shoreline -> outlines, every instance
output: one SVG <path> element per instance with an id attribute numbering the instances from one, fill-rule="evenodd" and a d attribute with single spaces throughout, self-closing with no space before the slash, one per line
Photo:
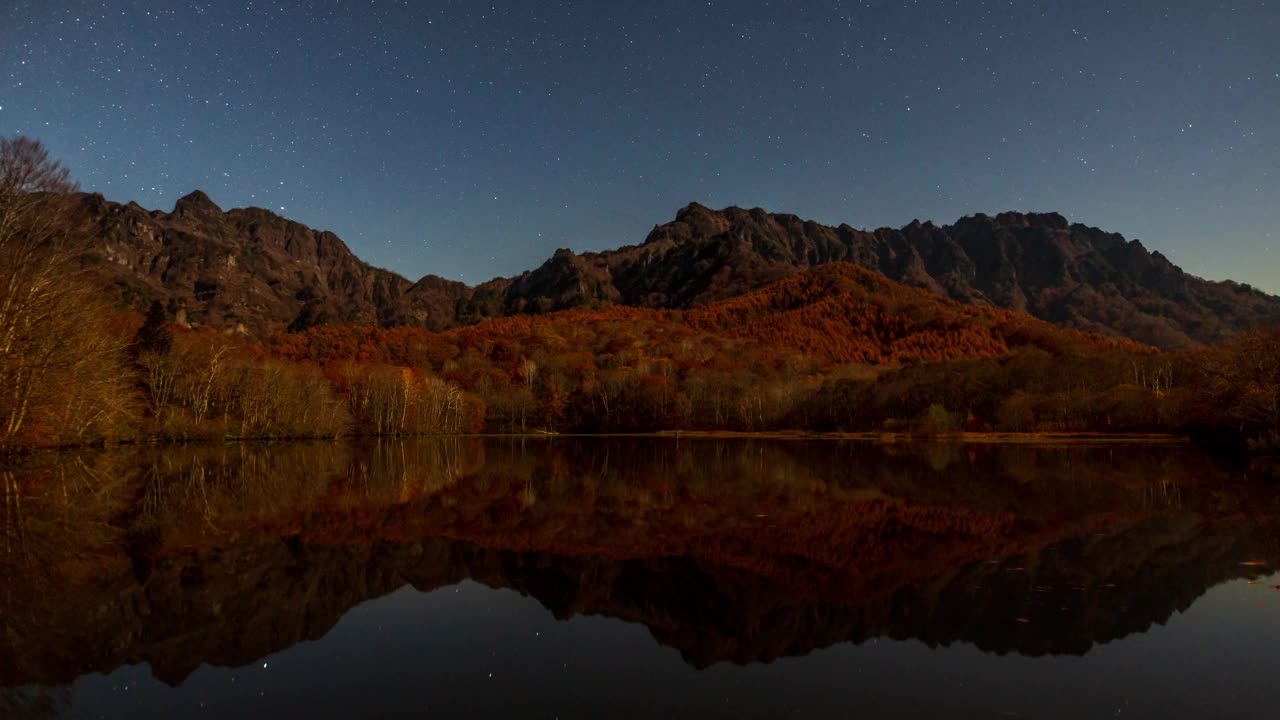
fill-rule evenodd
<path id="1" fill-rule="evenodd" d="M 1159 433 L 1107 433 L 1071 432 L 1013 433 L 1003 432 L 964 432 L 927 435 L 897 432 L 825 432 L 794 430 L 757 431 L 707 430 L 666 430 L 649 432 L 581 434 L 569 433 L 504 433 L 479 435 L 485 437 L 571 438 L 598 438 L 625 437 L 667 439 L 751 439 L 870 442 L 880 444 L 947 442 L 966 444 L 1021 444 L 1026 445 L 1091 444 L 1146 444 L 1193 445 L 1191 438 L 1186 435 Z"/>
<path id="2" fill-rule="evenodd" d="M 789 441 L 859 442 L 885 445 L 939 443 L 1001 445 L 1196 445 L 1189 435 L 1158 433 L 1038 432 L 1034 433 L 990 432 L 960 432 L 925 435 L 901 432 L 828 432 L 796 430 L 745 431 L 725 430 L 662 430 L 642 432 L 566 433 L 544 431 L 484 433 L 450 433 L 407 435 L 378 435 L 356 434 L 321 437 L 317 436 L 226 438 L 206 437 L 133 439 L 80 444 L 20 446 L 0 450 L 0 457 L 11 457 L 46 452 L 133 447 L 156 447 L 198 444 L 221 444 L 225 445 L 354 442 L 377 440 L 392 440 L 467 438 L 495 439 L 510 438 L 549 440 L 564 439 L 647 438 L 657 440 L 706 439 L 751 439 Z"/>

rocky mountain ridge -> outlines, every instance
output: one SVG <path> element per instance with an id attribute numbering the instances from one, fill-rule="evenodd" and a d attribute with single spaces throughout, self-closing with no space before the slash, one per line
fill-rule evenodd
<path id="1" fill-rule="evenodd" d="M 292 327 L 338 322 L 386 325 L 412 324 L 438 330 L 451 325 L 456 301 L 471 294 L 466 284 L 430 276 L 414 283 L 395 273 L 363 263 L 335 233 L 314 230 L 257 207 L 224 211 L 198 190 L 180 199 L 172 212 L 148 211 L 133 202 L 123 206 L 96 195 L 82 195 L 80 224 L 88 229 L 90 244 L 82 257 L 82 266 L 123 305 L 141 310 L 153 300 L 161 300 L 180 323 L 203 324 L 262 337 Z"/>
<path id="2" fill-rule="evenodd" d="M 673 222 L 655 226 L 643 243 L 602 252 L 575 253 L 562 248 L 540 267 L 512 278 L 499 278 L 474 287 L 429 274 L 416 282 L 363 262 L 332 232 L 317 231 L 259 208 L 223 210 L 199 190 L 180 199 L 170 214 L 111 202 L 98 195 L 81 195 L 82 224 L 91 239 L 82 263 L 118 302 L 139 309 L 159 299 L 178 320 L 259 336 L 334 322 L 419 326 L 439 330 L 492 317 L 619 304 L 655 308 L 688 308 L 748 293 L 802 270 L 834 261 L 853 262 L 897 280 L 967 303 L 1022 311 L 1057 324 L 1170 348 L 1220 341 L 1252 325 L 1280 321 L 1280 299 L 1235 282 L 1211 282 L 1187 274 L 1161 254 L 1116 234 L 1069 222 L 1056 213 L 1009 213 L 968 216 L 947 227 L 916 221 L 900 229 L 859 230 L 847 225 L 831 227 L 790 215 L 733 207 L 718 211 L 693 203 L 681 209 Z"/>
<path id="3" fill-rule="evenodd" d="M 673 222 L 656 226 L 642 244 L 605 252 L 576 255 L 563 250 L 537 270 L 525 274 L 509 287 L 504 305 L 482 309 L 507 313 L 615 303 L 653 307 L 690 307 L 743 294 L 810 267 L 840 260 L 860 265 L 893 279 L 966 303 L 1017 310 L 1063 326 L 1132 339 L 1167 349 L 1220 341 L 1255 324 L 1280 321 L 1280 299 L 1231 281 L 1211 282 L 1189 275 L 1158 252 L 1149 252 L 1141 242 L 1079 224 L 1072 224 L 1056 213 L 1010 213 L 968 216 L 947 227 L 916 221 L 900 229 L 857 230 L 847 225 L 830 227 L 792 215 L 731 207 L 718 212 L 694 203 L 681 210 Z"/>

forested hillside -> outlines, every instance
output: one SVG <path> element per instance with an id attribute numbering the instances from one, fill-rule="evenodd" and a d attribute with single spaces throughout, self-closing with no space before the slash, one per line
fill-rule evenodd
<path id="1" fill-rule="evenodd" d="M 681 312 L 618 307 L 496 319 L 439 334 L 406 327 L 330 326 L 273 337 L 264 344 L 271 353 L 298 362 L 330 364 L 352 360 L 424 368 L 484 399 L 490 430 L 635 431 L 679 429 L 898 431 L 933 433 L 958 431 L 1065 432 L 1208 432 L 1232 425 L 1231 435 L 1266 442 L 1280 418 L 1267 410 L 1268 393 L 1280 388 L 1280 355 L 1274 331 L 1256 331 L 1227 346 L 1191 352 L 1170 352 L 1055 327 L 1026 315 L 962 305 L 841 262 L 803 273 L 746 296 Z"/>
<path id="2" fill-rule="evenodd" d="M 189 198 L 163 220 L 169 233 L 193 218 L 217 218 L 229 234 L 190 242 L 170 234 L 156 248 L 210 248 L 233 242 L 238 222 L 263 243 L 292 248 L 292 255 L 170 257 L 162 278 L 181 276 L 179 268 L 242 268 L 240 292 L 266 294 L 299 266 L 318 268 L 331 292 L 313 308 L 351 298 L 357 323 L 319 325 L 254 340 L 245 333 L 186 322 L 158 297 L 143 314 L 117 306 L 98 289 L 107 271 L 85 260 L 100 244 L 69 175 L 35 142 L 20 138 L 0 144 L 0 445 L 5 449 L 148 439 L 321 437 L 493 431 L 590 432 L 678 430 L 812 430 L 935 433 L 959 431 L 1189 433 L 1232 447 L 1280 445 L 1280 330 L 1258 326 L 1218 346 L 1172 352 L 1122 339 L 1059 327 L 1024 313 L 958 302 L 846 262 L 820 263 L 758 289 L 680 310 L 618 306 L 508 316 L 436 333 L 414 324 L 383 328 L 362 315 L 388 293 L 427 292 L 398 285 L 395 276 L 362 266 L 334 239 L 248 211 L 222 214 L 202 197 Z M 119 221 L 148 227 L 135 207 Z"/>

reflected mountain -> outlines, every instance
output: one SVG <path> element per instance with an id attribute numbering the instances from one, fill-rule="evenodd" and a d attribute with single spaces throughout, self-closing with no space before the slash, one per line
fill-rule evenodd
<path id="1" fill-rule="evenodd" d="M 932 646 L 967 643 L 992 653 L 1076 654 L 1165 622 L 1219 582 L 1271 572 L 1280 563 L 1275 492 L 1242 472 L 1183 448 L 914 445 L 747 440 L 559 439 L 449 439 L 375 443 L 122 449 L 38 456 L 3 474 L 5 501 L 0 566 L 7 581 L 0 593 L 0 685 L 66 684 L 81 675 L 146 662 L 163 682 L 178 685 L 201 664 L 239 667 L 303 641 L 321 639 L 352 607 L 409 585 L 424 592 L 469 580 L 531 596 L 561 619 L 589 613 L 639 623 L 693 666 L 765 662 L 835 644 L 876 638 L 915 639 Z"/>

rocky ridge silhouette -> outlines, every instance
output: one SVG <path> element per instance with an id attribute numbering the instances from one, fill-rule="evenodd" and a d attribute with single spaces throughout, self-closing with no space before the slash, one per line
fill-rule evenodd
<path id="1" fill-rule="evenodd" d="M 416 282 L 360 261 L 335 234 L 306 227 L 258 207 L 224 211 L 198 190 L 180 199 L 170 214 L 112 202 L 99 195 L 81 195 L 82 223 L 90 240 L 81 262 L 119 303 L 140 310 L 159 299 L 179 322 L 207 325 L 257 336 L 331 323 L 410 325 L 439 330 L 491 317 L 621 305 L 680 310 L 749 293 L 805 269 L 837 261 L 852 262 L 897 280 L 965 303 L 1016 310 L 1059 325 L 1171 349 L 1216 342 L 1256 324 L 1280 322 L 1280 299 L 1234 281 L 1213 282 L 1194 277 L 1138 241 L 1069 221 L 1055 213 L 1007 213 L 969 216 L 944 227 L 916 221 L 900 229 L 859 230 L 847 225 L 831 227 L 790 215 L 733 207 L 717 211 L 695 203 L 681 209 L 673 222 L 656 226 L 643 243 L 602 252 L 575 253 L 562 248 L 540 267 L 512 278 L 498 278 L 474 287 L 428 274 Z"/>

